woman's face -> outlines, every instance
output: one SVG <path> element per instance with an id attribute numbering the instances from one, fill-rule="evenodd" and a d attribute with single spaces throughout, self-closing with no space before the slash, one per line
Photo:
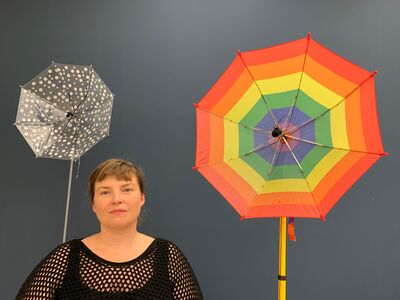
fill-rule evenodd
<path id="1" fill-rule="evenodd" d="M 96 182 L 94 186 L 94 194 L 92 207 L 102 227 L 106 227 L 116 229 L 132 226 L 136 227 L 141 208 L 145 201 L 145 196 L 141 191 L 136 177 L 133 173 L 130 181 L 119 180 L 114 176 L 107 176 L 101 181 Z"/>

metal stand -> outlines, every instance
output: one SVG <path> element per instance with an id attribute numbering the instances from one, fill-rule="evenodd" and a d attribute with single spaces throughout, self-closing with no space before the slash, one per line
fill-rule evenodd
<path id="1" fill-rule="evenodd" d="M 66 241 L 66 237 L 68 221 L 68 217 L 70 201 L 70 196 L 72 179 L 73 165 L 73 161 L 74 163 L 73 156 L 70 163 L 70 168 L 68 185 L 67 196 L 66 206 L 65 213 L 64 227 L 63 236 L 63 243 L 67 242 Z"/>
<path id="2" fill-rule="evenodd" d="M 286 300 L 286 225 L 286 217 L 280 217 L 280 224 L 279 245 L 279 262 L 278 283 L 278 300 Z"/>

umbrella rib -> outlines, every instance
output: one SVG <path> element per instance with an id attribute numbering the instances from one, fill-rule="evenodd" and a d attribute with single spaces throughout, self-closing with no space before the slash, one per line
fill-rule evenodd
<path id="1" fill-rule="evenodd" d="M 74 127 L 74 139 L 75 139 L 72 157 L 72 159 L 75 159 L 76 157 L 77 152 L 78 154 L 77 150 L 77 147 L 79 138 L 78 133 L 79 129 L 76 125 L 76 127 Z"/>
<path id="2" fill-rule="evenodd" d="M 33 100 L 35 104 L 38 108 L 39 111 L 45 115 L 46 119 L 50 119 L 46 112 L 46 109 L 42 106 L 44 105 L 42 105 L 35 100 L 37 99 L 33 99 Z"/>
<path id="3" fill-rule="evenodd" d="M 284 123 L 283 130 L 286 130 L 288 122 L 290 122 L 294 108 L 295 108 L 299 94 L 302 81 L 305 67 L 309 45 L 310 39 L 310 33 L 308 33 L 308 37 L 307 42 L 303 63 L 302 70 L 297 91 L 296 95 L 293 100 L 292 105 L 290 108 L 290 110 Z"/>
<path id="4" fill-rule="evenodd" d="M 85 100 L 86 100 L 90 90 L 92 82 L 93 69 L 92 65 L 91 67 L 90 78 L 87 91 L 85 96 L 84 97 L 80 102 L 74 111 L 74 115 L 75 114 L 79 111 L 78 110 Z"/>
<path id="5" fill-rule="evenodd" d="M 81 121 L 81 127 L 87 126 L 88 128 L 89 126 L 92 131 L 95 131 L 99 133 L 103 134 L 105 133 L 101 130 L 97 128 L 91 124 L 87 122 L 83 121 L 82 120 L 83 119 L 80 119 Z"/>
<path id="6" fill-rule="evenodd" d="M 292 133 L 302 128 L 312 122 L 320 118 L 326 114 L 328 112 L 339 106 L 342 103 L 357 90 L 366 82 L 371 78 L 378 72 L 376 71 L 375 71 L 372 73 L 365 79 L 356 87 L 342 99 L 339 102 L 316 117 L 315 117 L 304 122 L 287 130 L 286 129 L 286 133 Z"/>
<path id="7" fill-rule="evenodd" d="M 60 78 L 62 79 L 62 83 L 67 86 L 66 82 L 64 78 L 64 74 L 62 70 L 64 68 L 61 68 L 58 64 L 54 63 L 53 63 L 55 67 L 59 67 Z M 71 111 L 74 111 L 74 107 L 72 101 L 69 101 L 69 105 L 71 109 Z M 68 92 L 68 96 L 70 99 L 70 96 Z M 62 111 L 64 111 L 63 109 Z"/>
<path id="8" fill-rule="evenodd" d="M 61 133 L 60 134 L 61 137 L 64 133 L 66 128 L 67 128 L 70 123 L 72 119 L 73 118 L 67 118 L 68 120 L 67 124 L 65 125 Z"/>
<path id="9" fill-rule="evenodd" d="M 43 149 L 44 145 L 46 145 L 50 138 L 50 136 L 54 129 L 54 127 L 51 127 L 49 133 L 47 134 L 45 142 L 41 143 L 41 146 L 39 150 L 39 155 L 38 153 L 37 157 L 41 157 L 43 154 Z"/>
<path id="10" fill-rule="evenodd" d="M 279 141 L 278 145 L 275 150 L 271 164 L 268 172 L 267 177 L 264 182 L 268 181 L 272 173 L 272 170 L 275 165 L 280 153 L 281 145 L 280 140 L 278 137 L 275 142 L 275 143 Z M 256 194 L 250 202 L 250 204 L 244 215 L 246 215 L 248 211 L 249 211 L 258 195 Z M 261 186 L 261 191 L 264 187 L 265 185 L 265 183 Z"/>
<path id="11" fill-rule="evenodd" d="M 89 109 L 83 110 L 82 110 L 76 113 L 75 115 L 78 116 L 82 114 L 83 113 L 84 113 L 94 110 L 98 109 L 105 105 L 109 102 L 113 100 L 113 95 L 111 95 L 110 98 L 109 98 L 102 103 L 102 104 L 97 107 L 87 108 Z"/>
<path id="12" fill-rule="evenodd" d="M 218 117 L 227 121 L 232 122 L 238 125 L 246 128 L 249 129 L 260 132 L 268 134 L 270 134 L 273 132 L 260 128 L 248 126 L 249 125 L 239 123 L 233 120 L 227 118 L 223 116 L 221 116 L 202 107 L 197 104 L 195 104 L 195 107 L 200 109 L 213 115 L 214 116 Z"/>
<path id="13" fill-rule="evenodd" d="M 322 214 L 320 209 L 315 199 L 312 191 L 308 181 L 304 173 L 304 171 L 299 162 L 287 140 L 285 136 L 282 137 L 282 138 L 287 146 L 292 155 L 296 162 L 306 183 L 309 190 L 312 198 L 319 213 L 321 217 L 322 218 L 323 218 L 323 214 Z"/>
<path id="14" fill-rule="evenodd" d="M 270 177 L 272 173 L 272 170 L 275 165 L 280 153 L 281 147 L 281 143 L 279 143 L 275 150 L 274 154 L 270 167 L 269 171 L 267 175 L 267 176 L 266 180 L 267 182 Z M 279 140 L 280 142 L 280 139 Z"/>
<path id="15" fill-rule="evenodd" d="M 274 153 L 273 159 L 271 163 L 270 168 L 268 172 L 267 177 L 265 181 L 265 182 L 268 181 L 272 173 L 272 170 L 278 158 L 280 153 L 281 143 L 279 143 L 277 148 L 276 149 Z M 256 199 L 258 195 L 257 193 L 250 202 L 248 209 L 246 211 L 245 216 L 249 210 L 252 206 L 252 205 Z M 265 183 L 261 186 L 261 190 L 264 188 L 265 184 Z"/>
<path id="16" fill-rule="evenodd" d="M 238 51 L 238 55 L 249 74 L 256 86 L 260 94 L 267 109 L 269 114 L 270 114 L 273 121 L 275 127 L 278 127 L 278 122 L 275 116 L 272 112 L 266 100 L 266 98 L 262 92 L 257 82 L 250 71 L 242 56 L 240 51 Z"/>
<path id="17" fill-rule="evenodd" d="M 78 126 L 77 125 L 76 133 L 75 133 L 77 136 L 75 145 L 76 145 L 74 153 L 74 159 L 76 155 L 77 157 L 77 158 L 81 156 L 81 153 L 79 153 L 78 148 L 79 145 L 79 150 L 82 150 L 81 145 L 81 135 L 79 133 L 81 128 Z"/>
<path id="18" fill-rule="evenodd" d="M 54 103 L 51 102 L 46 99 L 41 97 L 35 93 L 32 92 L 24 87 L 22 87 L 24 90 L 30 94 L 31 94 L 39 98 L 43 101 L 54 107 L 59 110 L 63 112 L 64 112 L 64 109 L 63 109 L 59 107 Z"/>
<path id="19" fill-rule="evenodd" d="M 15 125 L 32 126 L 39 126 L 37 127 L 44 126 L 50 126 L 55 124 L 64 120 L 66 120 L 66 118 L 65 118 L 49 123 L 43 123 L 27 122 L 15 122 Z"/>
<path id="20" fill-rule="evenodd" d="M 86 149 L 85 153 L 91 149 L 93 147 L 94 147 L 95 144 L 97 144 L 98 141 L 102 139 L 101 138 L 105 137 L 103 136 L 101 136 L 99 140 L 98 138 L 96 141 L 97 142 L 92 144 L 94 145 L 92 145 L 88 148 Z M 103 134 L 105 133 L 100 131 L 95 127 L 94 127 L 91 125 L 87 123 L 83 122 L 85 124 L 91 127 L 93 131 L 97 131 Z M 109 135 L 108 134 L 108 130 L 107 133 L 105 136 Z"/>
<path id="21" fill-rule="evenodd" d="M 44 126 L 48 126 L 52 124 L 50 123 L 41 123 L 25 122 L 20 122 L 18 121 L 13 124 L 15 125 L 30 126 L 39 126 L 37 127 Z"/>
<path id="22" fill-rule="evenodd" d="M 335 149 L 340 150 L 352 152 L 369 154 L 374 155 L 384 156 L 387 154 L 385 153 L 381 153 L 366 151 L 349 149 L 345 148 L 337 147 L 326 145 L 308 140 L 299 138 L 286 134 L 286 138 L 287 137 L 291 139 L 306 143 L 322 147 L 327 148 Z"/>
<path id="23" fill-rule="evenodd" d="M 236 157 L 229 158 L 227 161 L 230 161 L 234 159 L 238 159 L 242 157 L 250 154 L 260 150 L 268 147 L 278 142 L 280 140 L 277 138 L 273 140 L 271 140 L 267 143 L 261 145 L 243 154 L 239 155 Z M 205 167 L 207 167 L 219 164 L 226 163 L 226 161 L 217 161 L 219 162 L 208 163 L 210 164 L 197 165 L 193 167 L 193 169 L 197 169 Z"/>
<path id="24" fill-rule="evenodd" d="M 304 171 L 300 164 L 291 147 L 287 141 L 287 140 L 285 136 L 282 136 L 282 140 L 283 140 L 290 151 L 299 168 L 300 169 L 302 174 L 304 174 Z"/>
<path id="25" fill-rule="evenodd" d="M 270 141 L 255 148 L 245 153 L 238 156 L 238 158 L 242 157 L 255 152 L 268 147 L 278 142 L 279 140 L 280 139 L 276 138 L 271 140 Z"/>

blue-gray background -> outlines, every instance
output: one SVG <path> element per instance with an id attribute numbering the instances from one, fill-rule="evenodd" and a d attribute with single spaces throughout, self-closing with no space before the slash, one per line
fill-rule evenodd
<path id="1" fill-rule="evenodd" d="M 326 223 L 310 219 L 297 219 L 296 228 L 298 242 L 288 244 L 287 266 L 288 278 L 288 299 L 304 300 L 321 299 L 400 299 L 400 287 L 398 280 L 400 269 L 399 215 L 400 203 L 397 193 L 399 162 L 399 135 L 398 131 L 399 105 L 400 1 L 314 0 L 241 0 L 53 1 L 1 1 L 0 16 L 0 127 L 1 131 L 0 272 L 0 299 L 12 299 L 27 274 L 45 254 L 61 242 L 69 162 L 36 158 L 14 125 L 19 95 L 19 85 L 25 83 L 52 62 L 92 65 L 116 95 L 111 125 L 111 135 L 90 150 L 81 160 L 78 179 L 73 179 L 69 239 L 81 237 L 97 232 L 97 224 L 87 203 L 86 182 L 89 171 L 103 160 L 115 156 L 132 159 L 144 168 L 147 179 L 147 201 L 142 232 L 172 240 L 183 249 L 196 273 L 206 299 L 277 299 L 277 293 L 278 223 L 276 219 L 259 219 L 240 222 L 237 214 L 223 198 L 197 173 L 191 170 L 194 161 L 195 141 L 195 113 L 192 103 L 200 100 L 235 56 L 236 49 L 246 50 L 264 47 L 303 37 L 310 31 L 315 39 L 339 54 L 367 69 L 380 71 L 376 78 L 377 100 L 385 149 L 392 155 L 381 160 L 349 191 L 329 214 Z"/>

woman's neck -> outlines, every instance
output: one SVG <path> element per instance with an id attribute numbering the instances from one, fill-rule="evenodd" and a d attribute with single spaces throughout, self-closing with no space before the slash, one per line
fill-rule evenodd
<path id="1" fill-rule="evenodd" d="M 102 226 L 101 231 L 95 235 L 95 240 L 98 246 L 102 247 L 111 248 L 116 248 L 131 247 L 139 239 L 142 234 L 137 231 L 136 228 L 118 229 L 112 229 Z"/>
<path id="2" fill-rule="evenodd" d="M 102 227 L 100 232 L 82 240 L 82 241 L 90 250 L 103 259 L 114 262 L 124 262 L 132 260 L 142 254 L 150 245 L 154 240 L 154 238 L 140 233 L 136 230 L 121 231 L 121 230 L 116 231 L 114 230 L 110 231 Z"/>

